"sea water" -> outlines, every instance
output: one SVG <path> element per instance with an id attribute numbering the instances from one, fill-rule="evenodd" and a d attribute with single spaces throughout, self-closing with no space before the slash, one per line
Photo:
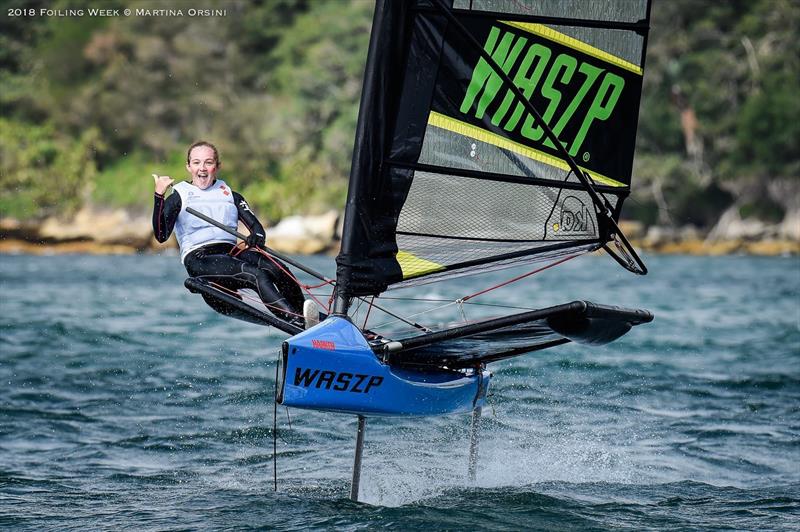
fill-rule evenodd
<path id="1" fill-rule="evenodd" d="M 184 271 L 175 256 L 0 256 L 0 263 L 0 526 L 16 530 L 123 529 L 148 530 L 223 529 L 445 529 L 800 529 L 800 260 L 795 257 L 647 257 L 650 276 L 627 274 L 605 256 L 585 256 L 477 298 L 454 316 L 469 319 L 504 312 L 493 304 L 535 308 L 581 299 L 652 310 L 657 318 L 604 348 L 570 344 L 489 365 L 494 374 L 488 408 L 483 409 L 477 480 L 468 480 L 469 415 L 419 419 L 369 419 L 367 427 L 360 503 L 348 500 L 356 424 L 353 416 L 277 408 L 277 492 L 273 485 L 273 404 L 275 364 L 283 333 L 219 316 L 183 288 Z M 524 268 L 390 293 L 386 296 L 451 301 L 525 272 Z M 386 299 L 383 304 L 410 315 L 422 307 L 415 301 Z M 331 275 L 334 261 L 326 257 L 302 259 Z M 444 319 L 434 312 L 414 318 L 424 324 Z M 373 308 L 370 325 L 388 320 Z"/>

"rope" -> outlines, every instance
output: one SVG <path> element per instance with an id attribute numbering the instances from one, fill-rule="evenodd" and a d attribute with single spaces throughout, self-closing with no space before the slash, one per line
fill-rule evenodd
<path id="1" fill-rule="evenodd" d="M 510 284 L 560 264 L 584 254 L 587 251 L 583 251 L 566 257 L 537 269 L 488 288 L 467 296 L 461 298 L 456 302 L 465 302 L 473 298 Z"/>
<path id="2" fill-rule="evenodd" d="M 464 300 L 462 299 L 456 300 L 456 302 L 462 318 L 463 323 L 468 321 L 464 308 Z"/>
<path id="3" fill-rule="evenodd" d="M 273 262 L 273 264 L 286 274 L 313 300 L 322 308 L 324 308 L 326 313 L 330 313 L 330 308 L 323 303 L 312 294 L 310 290 L 314 287 L 301 283 L 298 278 L 279 261 L 261 249 L 255 248 L 258 252 Z M 324 281 L 323 283 L 317 286 L 317 287 L 332 283 L 329 281 Z"/>

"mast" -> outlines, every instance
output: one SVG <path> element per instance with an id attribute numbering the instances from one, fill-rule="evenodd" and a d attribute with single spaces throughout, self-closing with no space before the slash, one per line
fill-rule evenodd
<path id="1" fill-rule="evenodd" d="M 383 121 L 386 94 L 385 83 L 380 83 L 385 76 L 391 53 L 391 32 L 392 24 L 400 24 L 390 12 L 389 4 L 393 4 L 394 11 L 398 11 L 398 6 L 402 3 L 389 0 L 378 0 L 374 13 L 359 109 L 344 218 L 341 250 L 336 262 L 340 264 L 340 258 L 352 256 L 362 242 L 362 230 L 359 226 L 359 198 L 363 182 L 370 179 L 380 171 L 386 137 Z M 349 288 L 350 269 L 342 268 L 341 264 L 337 269 L 337 286 L 333 313 L 343 315 L 347 313 L 352 299 Z"/>

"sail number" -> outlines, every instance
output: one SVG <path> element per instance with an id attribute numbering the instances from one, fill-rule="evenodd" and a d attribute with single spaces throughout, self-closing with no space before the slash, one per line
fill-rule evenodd
<path id="1" fill-rule="evenodd" d="M 372 388 L 377 388 L 382 384 L 384 379 L 382 376 L 324 370 L 305 368 L 295 368 L 294 385 L 308 388 L 312 386 L 340 392 L 369 393 Z"/>

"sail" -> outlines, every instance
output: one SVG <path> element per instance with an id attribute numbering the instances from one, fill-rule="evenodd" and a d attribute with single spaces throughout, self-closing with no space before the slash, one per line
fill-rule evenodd
<path id="1" fill-rule="evenodd" d="M 510 0 L 422 0 L 382 0 L 376 6 L 358 122 L 340 255 L 337 259 L 338 291 L 345 297 L 380 293 L 390 287 L 597 249 L 610 239 L 606 210 L 615 223 L 630 187 L 649 15 L 649 0 L 549 0 L 533 2 Z M 540 114 L 546 128 L 530 110 Z"/>

